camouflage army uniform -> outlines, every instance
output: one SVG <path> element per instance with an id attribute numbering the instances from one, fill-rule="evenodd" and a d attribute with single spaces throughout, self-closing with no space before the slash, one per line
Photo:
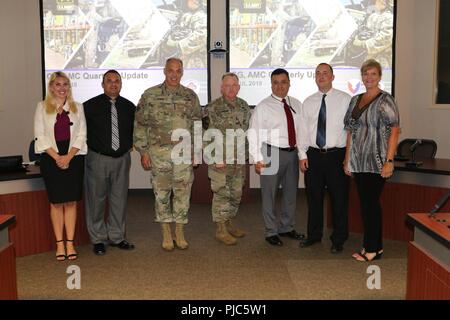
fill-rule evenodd
<path id="1" fill-rule="evenodd" d="M 181 51 L 180 59 L 184 61 L 185 68 L 201 68 L 206 67 L 205 63 L 207 58 L 206 54 L 207 28 L 206 29 L 207 21 L 207 16 L 203 9 L 199 9 L 195 11 L 184 13 L 180 20 L 179 26 L 188 33 L 186 37 L 180 39 L 178 43 Z"/>
<path id="2" fill-rule="evenodd" d="M 156 221 L 161 223 L 172 222 L 184 224 L 188 222 L 187 216 L 193 179 L 193 169 L 192 164 L 174 164 L 171 159 L 171 152 L 174 145 L 179 142 L 171 142 L 172 131 L 179 128 L 186 129 L 191 132 L 191 138 L 193 142 L 193 134 L 194 121 L 201 120 L 201 108 L 198 97 L 192 90 L 181 85 L 173 92 L 169 91 L 164 83 L 148 89 L 144 92 L 137 107 L 134 130 L 134 146 L 142 154 L 148 153 L 151 158 L 152 185 L 155 196 L 155 205 Z M 170 199 L 173 190 L 173 208 L 171 210 Z"/>
<path id="3" fill-rule="evenodd" d="M 367 49 L 368 54 L 367 59 L 374 59 L 378 61 L 383 68 L 390 67 L 392 59 L 392 49 L 393 27 L 393 14 L 387 11 L 378 13 L 374 13 L 371 15 L 369 17 L 366 25 L 369 30 L 373 32 L 373 37 L 365 41 L 365 45 Z"/>
<path id="4" fill-rule="evenodd" d="M 211 180 L 211 188 L 213 192 L 212 211 L 212 217 L 214 222 L 223 222 L 231 219 L 236 216 L 242 196 L 242 191 L 245 181 L 245 164 L 228 164 L 223 168 L 216 168 L 214 164 L 208 165 L 208 175 Z M 222 133 L 224 137 L 223 151 L 224 159 L 226 154 L 226 129 L 241 129 L 245 132 L 248 128 L 249 124 L 250 112 L 248 105 L 244 100 L 237 98 L 234 104 L 221 97 L 215 100 L 208 105 L 205 110 L 205 114 L 209 119 L 209 129 L 219 129 Z M 237 143 L 234 148 L 235 160 L 237 157 Z"/>

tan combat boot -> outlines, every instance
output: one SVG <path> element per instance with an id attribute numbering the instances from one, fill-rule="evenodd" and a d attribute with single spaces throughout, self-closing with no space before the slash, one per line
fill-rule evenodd
<path id="1" fill-rule="evenodd" d="M 233 225 L 231 220 L 227 220 L 226 222 L 226 226 L 227 230 L 233 237 L 237 238 L 241 238 L 245 236 L 246 234 L 243 230 L 239 229 Z"/>
<path id="2" fill-rule="evenodd" d="M 217 225 L 216 235 L 216 239 L 227 245 L 235 245 L 237 242 L 236 237 L 235 239 L 232 235 L 231 236 L 227 230 L 225 222 L 218 222 Z"/>
<path id="3" fill-rule="evenodd" d="M 178 223 L 176 225 L 175 236 L 175 240 L 177 248 L 183 250 L 188 248 L 188 244 L 184 237 L 184 233 L 183 228 L 184 228 L 184 224 Z"/>
<path id="4" fill-rule="evenodd" d="M 162 246 L 164 250 L 171 251 L 174 249 L 174 245 L 171 232 L 170 225 L 169 223 L 161 223 L 162 232 L 163 238 Z"/>

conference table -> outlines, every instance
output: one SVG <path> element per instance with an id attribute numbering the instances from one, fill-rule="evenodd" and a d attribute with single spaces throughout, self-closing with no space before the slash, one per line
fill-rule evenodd
<path id="1" fill-rule="evenodd" d="M 381 197 L 381 201 L 383 213 L 383 238 L 388 239 L 406 241 L 411 241 L 413 238 L 413 228 L 406 220 L 408 214 L 414 212 L 429 212 L 450 187 L 450 159 L 415 159 L 424 163 L 420 166 L 416 167 L 407 166 L 405 162 L 395 161 L 395 170 L 393 176 L 387 180 Z M 362 233 L 363 231 L 359 200 L 356 188 L 353 178 L 350 185 L 349 212 L 349 232 Z M 450 200 L 442 207 L 441 212 L 450 212 Z M 330 205 L 328 205 L 328 221 L 327 226 L 332 227 Z"/>
<path id="2" fill-rule="evenodd" d="M 0 173 L 0 214 L 5 214 L 14 215 L 16 219 L 16 223 L 9 228 L 9 237 L 11 242 L 14 243 L 16 256 L 20 257 L 55 250 L 56 246 L 55 242 L 55 238 L 50 218 L 50 206 L 42 177 L 38 166 L 31 165 L 27 167 L 27 171 L 6 173 Z M 77 203 L 77 219 L 75 235 L 75 244 L 78 245 L 89 243 L 89 238 L 86 226 L 83 200 Z"/>

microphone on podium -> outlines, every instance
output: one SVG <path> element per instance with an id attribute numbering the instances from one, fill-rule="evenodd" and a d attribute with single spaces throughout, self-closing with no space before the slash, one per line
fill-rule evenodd
<path id="1" fill-rule="evenodd" d="M 450 188 L 445 195 L 438 200 L 438 201 L 433 207 L 429 214 L 429 217 L 434 217 L 436 212 L 438 212 L 445 204 L 450 197 Z"/>

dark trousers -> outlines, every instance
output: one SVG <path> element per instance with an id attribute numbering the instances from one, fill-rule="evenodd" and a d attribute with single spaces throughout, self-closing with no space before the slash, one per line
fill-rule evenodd
<path id="1" fill-rule="evenodd" d="M 348 239 L 348 209 L 349 187 L 349 177 L 345 175 L 342 164 L 345 156 L 345 148 L 326 153 L 320 153 L 319 151 L 310 148 L 307 153 L 309 169 L 305 172 L 305 182 L 308 205 L 308 229 L 307 233 L 309 239 L 318 240 L 322 238 L 323 233 L 324 197 L 327 189 L 331 198 L 333 231 L 330 238 L 334 245 L 341 245 Z"/>
<path id="2" fill-rule="evenodd" d="M 354 173 L 355 180 L 359 196 L 364 230 L 363 247 L 366 252 L 378 252 L 383 248 L 382 239 L 382 212 L 380 199 L 385 182 L 385 180 L 380 174 L 372 173 Z"/>

